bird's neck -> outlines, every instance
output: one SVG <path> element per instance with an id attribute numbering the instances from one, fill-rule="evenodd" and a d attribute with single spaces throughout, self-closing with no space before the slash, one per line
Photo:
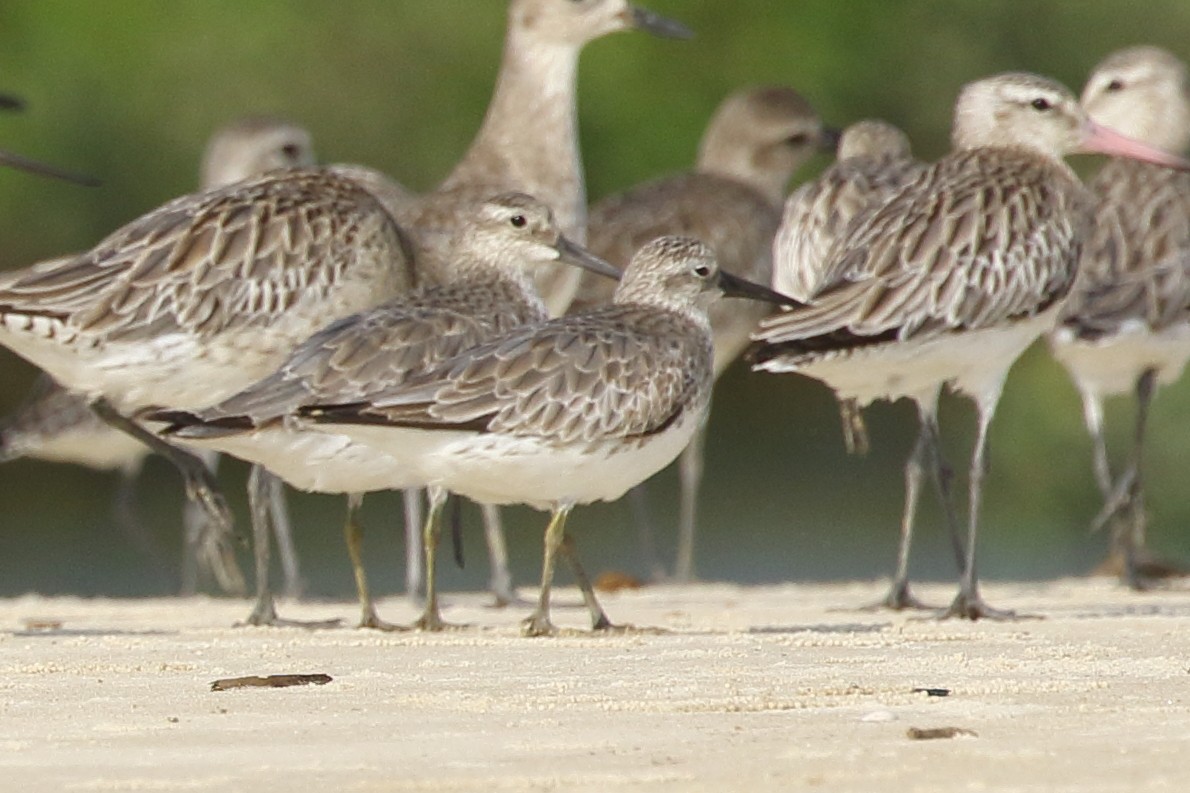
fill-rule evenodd
<path id="1" fill-rule="evenodd" d="M 481 129 L 462 161 L 442 185 L 443 190 L 463 185 L 491 185 L 494 190 L 517 189 L 531 194 L 551 206 L 565 233 L 580 239 L 584 238 L 586 195 L 577 135 L 576 79 L 579 48 L 573 45 L 544 42 L 514 28 L 509 32 L 499 77 Z"/>

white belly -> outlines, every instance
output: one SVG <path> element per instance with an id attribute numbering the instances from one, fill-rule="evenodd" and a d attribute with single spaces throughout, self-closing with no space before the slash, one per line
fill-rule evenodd
<path id="1" fill-rule="evenodd" d="M 626 443 L 614 440 L 596 442 L 590 445 L 558 448 L 539 438 L 476 434 L 470 432 L 430 431 L 369 426 L 338 427 L 360 443 L 388 450 L 397 449 L 419 469 L 427 484 L 434 484 L 484 504 L 524 504 L 547 511 L 556 503 L 582 504 L 616 499 L 672 462 L 688 444 L 700 421 L 700 411 L 687 411 L 683 419 L 656 435 Z"/>
<path id="2" fill-rule="evenodd" d="M 55 462 L 78 464 L 100 470 L 122 470 L 131 472 L 138 469 L 149 452 L 148 448 L 127 434 L 96 421 L 56 432 L 40 440 L 36 445 L 22 450 L 24 457 Z"/>
<path id="3" fill-rule="evenodd" d="M 1057 308 L 1033 318 L 1005 325 L 935 337 L 921 341 L 911 341 L 858 349 L 846 356 L 827 356 L 799 367 L 795 370 L 819 379 L 831 386 L 841 398 L 855 399 L 861 406 L 879 399 L 894 400 L 904 397 L 928 399 L 945 385 L 978 401 L 996 398 L 1013 363 L 1033 341 L 1054 325 Z"/>
<path id="4" fill-rule="evenodd" d="M 1078 340 L 1067 328 L 1059 328 L 1048 339 L 1054 356 L 1068 371 L 1080 390 L 1102 396 L 1110 396 L 1132 392 L 1140 375 L 1148 369 L 1156 369 L 1159 384 L 1168 385 L 1180 378 L 1190 357 L 1190 325 L 1176 325 L 1154 333 L 1142 323 L 1123 327 L 1119 333 L 1092 341 Z"/>
<path id="5" fill-rule="evenodd" d="M 215 450 L 260 465 L 299 490 L 322 493 L 358 493 L 422 486 L 422 482 L 413 477 L 410 470 L 388 455 L 354 442 L 345 436 L 312 430 L 304 431 L 277 426 L 252 432 L 207 439 L 174 439 L 194 448 Z"/>

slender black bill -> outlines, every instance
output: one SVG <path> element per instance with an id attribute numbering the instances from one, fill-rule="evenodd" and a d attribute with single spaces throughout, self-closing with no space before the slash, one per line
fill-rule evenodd
<path id="1" fill-rule="evenodd" d="M 93 177 L 64 170 L 2 150 L 0 150 L 0 164 L 30 173 L 53 178 L 89 187 L 98 187 L 102 183 Z"/>
<path id="2" fill-rule="evenodd" d="M 11 111 L 22 111 L 25 107 L 25 102 L 21 98 L 8 94 L 0 94 L 0 110 Z"/>
<path id="3" fill-rule="evenodd" d="M 836 153 L 842 137 L 842 129 L 830 126 L 824 126 L 822 130 L 819 142 L 819 150 L 825 153 Z"/>
<path id="4" fill-rule="evenodd" d="M 720 270 L 718 281 L 719 287 L 725 296 L 743 298 L 767 302 L 791 308 L 804 307 L 806 304 L 761 285 Z"/>
<path id="5" fill-rule="evenodd" d="M 620 280 L 622 273 L 619 269 L 593 254 L 585 248 L 571 241 L 564 236 L 560 236 L 556 245 L 559 255 L 559 262 L 572 265 L 615 280 Z"/>
<path id="6" fill-rule="evenodd" d="M 694 32 L 681 23 L 637 6 L 630 6 L 632 24 L 635 28 L 659 37 L 686 40 L 694 37 Z"/>

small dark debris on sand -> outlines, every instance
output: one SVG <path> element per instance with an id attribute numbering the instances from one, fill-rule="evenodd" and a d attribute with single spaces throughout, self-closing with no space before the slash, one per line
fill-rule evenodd
<path id="1" fill-rule="evenodd" d="M 950 695 L 950 689 L 944 688 L 938 688 L 918 687 L 912 689 L 912 693 L 924 693 L 930 697 L 945 697 Z"/>
<path id="2" fill-rule="evenodd" d="M 949 739 L 959 737 L 977 737 L 977 733 L 971 729 L 956 727 L 922 728 L 910 727 L 907 731 L 907 737 L 912 740 L 926 740 Z"/>
<path id="3" fill-rule="evenodd" d="M 279 674 L 265 677 L 259 676 L 248 676 L 215 680 L 211 684 L 211 691 L 223 691 L 238 688 L 258 687 L 275 688 L 308 685 L 324 685 L 332 681 L 332 677 L 326 674 Z"/>

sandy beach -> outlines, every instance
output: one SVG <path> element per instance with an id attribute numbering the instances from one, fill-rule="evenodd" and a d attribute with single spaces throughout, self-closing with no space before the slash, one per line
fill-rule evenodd
<path id="1" fill-rule="evenodd" d="M 567 631 L 554 639 L 521 639 L 515 623 L 528 609 L 494 610 L 481 593 L 446 594 L 444 616 L 470 626 L 440 635 L 231 627 L 249 608 L 241 601 L 203 599 L 91 600 L 26 596 L 0 602 L 0 789 L 16 791 L 232 790 L 325 791 L 429 790 L 1058 791 L 1184 790 L 1190 769 L 1190 591 L 1130 594 L 1108 580 L 1068 580 L 1036 584 L 987 584 L 990 602 L 1044 617 L 1009 623 L 966 623 L 850 609 L 882 594 L 883 584 L 652 587 L 602 596 L 613 620 L 660 630 L 591 637 L 575 590 L 560 590 L 554 620 Z M 326 685 L 211 691 L 211 682 L 240 675 L 329 674 Z M 282 603 L 286 617 L 355 619 L 353 603 Z M 413 608 L 392 598 L 379 604 L 390 619 L 412 619 Z M 938 603 L 950 597 L 951 587 L 931 584 L 918 593 Z"/>

